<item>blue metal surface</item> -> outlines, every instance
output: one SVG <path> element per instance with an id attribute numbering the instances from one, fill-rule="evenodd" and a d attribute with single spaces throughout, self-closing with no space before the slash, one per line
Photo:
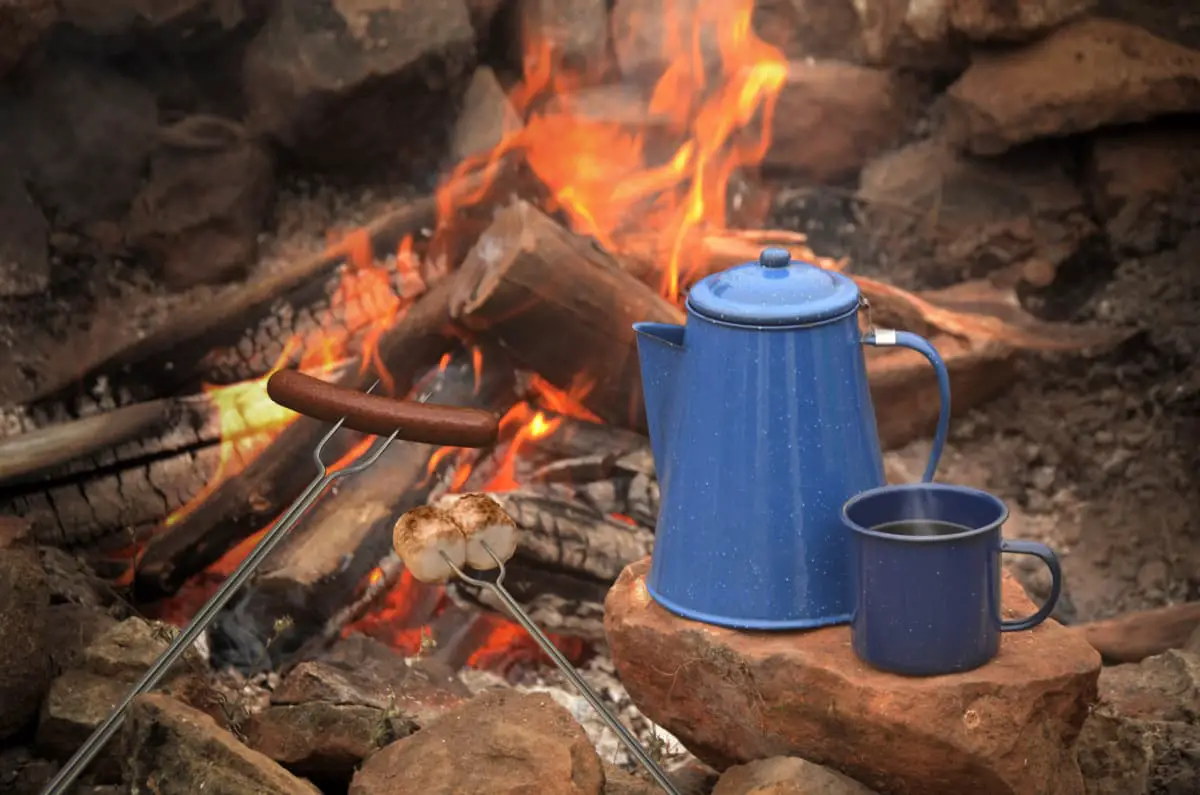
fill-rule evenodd
<path id="1" fill-rule="evenodd" d="M 841 509 L 849 496 L 884 484 L 883 466 L 862 348 L 863 342 L 914 347 L 931 358 L 943 393 L 943 415 L 927 475 L 933 477 L 949 417 L 949 384 L 943 363 L 929 344 L 917 335 L 882 331 L 865 340 L 860 333 L 855 303 L 836 317 L 804 326 L 749 326 L 727 323 L 702 315 L 690 301 L 709 280 L 720 282 L 720 274 L 703 281 L 689 296 L 687 327 L 655 323 L 636 323 L 649 430 L 661 492 L 661 506 L 648 589 L 657 602 L 679 615 L 712 624 L 745 629 L 775 630 L 808 628 L 849 621 L 853 602 L 849 537 L 841 523 Z M 738 267 L 799 272 L 808 266 L 794 263 L 784 268 L 767 252 L 760 262 Z"/>
<path id="2" fill-rule="evenodd" d="M 1002 528 L 1009 511 L 997 497 L 975 489 L 944 484 L 924 483 L 881 487 L 849 499 L 842 514 L 852 540 L 855 602 L 852 626 L 852 646 L 859 659 L 881 670 L 912 676 L 942 675 L 974 669 L 988 662 L 998 653 L 1000 632 L 1031 629 L 1048 618 L 1061 593 L 1062 578 L 1058 561 L 1052 549 L 1038 542 L 1002 540 Z M 1043 560 L 1050 570 L 1053 585 L 1047 602 L 1031 617 L 1014 621 L 1001 621 L 1001 552 L 1033 555 Z M 961 534 L 927 537 L 896 536 L 871 529 L 893 522 L 918 519 L 947 522 L 970 528 Z"/>
<path id="3" fill-rule="evenodd" d="M 768 248 L 763 251 L 758 261 L 742 264 L 703 279 L 688 292 L 688 310 L 718 321 L 754 326 L 807 325 L 841 316 L 855 310 L 859 304 L 860 292 L 856 282 L 842 274 L 822 269 L 809 263 L 792 260 L 786 249 Z"/>

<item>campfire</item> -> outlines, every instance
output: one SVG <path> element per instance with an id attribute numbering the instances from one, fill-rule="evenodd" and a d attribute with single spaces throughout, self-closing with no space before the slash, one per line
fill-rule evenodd
<path id="1" fill-rule="evenodd" d="M 486 449 L 468 449 L 398 441 L 375 464 L 328 491 L 216 620 L 204 643 L 212 666 L 252 675 L 285 674 L 360 635 L 453 672 L 474 668 L 514 681 L 550 662 L 487 591 L 457 580 L 432 585 L 414 580 L 391 547 L 393 525 L 406 511 L 464 493 L 488 493 L 520 527 L 518 549 L 507 565 L 507 588 L 576 666 L 607 655 L 603 602 L 624 569 L 651 554 L 659 502 L 633 327 L 640 320 L 684 324 L 688 291 L 700 279 L 782 246 L 796 258 L 852 276 L 864 294 L 863 324 L 911 330 L 930 339 L 948 364 L 956 419 L 1012 386 L 1023 353 L 1070 353 L 1111 347 L 1123 333 L 1034 317 L 1017 292 L 1043 286 L 1097 228 L 1048 189 L 1036 223 L 991 216 L 976 238 L 945 233 L 937 199 L 904 169 L 937 161 L 940 180 L 999 179 L 1006 166 L 978 165 L 934 140 L 898 149 L 922 123 L 922 94 L 894 72 L 798 56 L 796 46 L 819 46 L 810 31 L 774 35 L 762 20 L 769 3 L 738 0 L 718 3 L 465 3 L 461 19 L 392 63 L 363 44 L 344 65 L 357 101 L 384 120 L 357 130 L 341 119 L 334 78 L 300 72 L 285 56 L 290 35 L 309 41 L 298 11 L 266 11 L 244 53 L 248 128 L 199 112 L 162 124 L 160 149 L 133 204 L 130 239 L 154 255 L 173 288 L 220 281 L 211 298 L 178 311 L 145 334 L 40 383 L 10 421 L 24 431 L 0 440 L 0 512 L 24 518 L 38 542 L 78 551 L 100 578 L 145 617 L 183 627 L 313 479 L 313 452 L 330 427 L 270 400 L 266 383 L 277 371 L 294 368 L 347 389 L 489 411 L 501 418 L 499 441 Z M 261 146 L 250 128 L 307 166 L 357 175 L 356 154 L 396 140 L 408 186 L 362 223 L 329 228 L 323 249 L 238 281 L 267 211 L 248 181 L 265 165 L 242 150 Z M 887 235 L 931 224 L 933 261 L 970 247 L 970 264 L 949 279 L 895 279 L 878 262 L 856 259 L 797 229 L 771 228 L 770 212 L 781 182 L 830 183 L 860 173 L 866 222 Z M 892 450 L 927 437 L 938 418 L 937 385 L 925 359 L 912 351 L 884 347 L 865 352 L 881 442 Z M 211 225 L 166 222 L 175 195 L 218 164 L 243 179 Z M 328 440 L 324 457 L 335 471 L 374 453 L 380 438 L 344 428 Z M 346 35 L 387 38 L 386 23 L 365 12 L 338 10 Z M 462 54 L 469 47 L 518 50 L 509 71 Z M 201 278 L 186 251 L 212 235 L 212 273 Z M 453 101 L 413 104 L 406 119 L 394 85 Z M 188 179 L 156 183 L 186 150 Z M 423 158 L 428 138 L 438 139 L 436 170 Z M 1003 151 L 997 132 L 974 155 Z M 896 194 L 912 187 L 913 207 L 896 208 Z M 86 18 L 70 24 L 94 34 L 103 20 Z M 890 163 L 894 150 L 921 156 Z"/>
<path id="2" fill-rule="evenodd" d="M 106 510 L 87 485 L 30 489 L 21 512 L 72 539 L 105 533 L 109 524 L 137 527 L 132 545 L 108 553 L 103 570 L 152 616 L 178 624 L 187 620 L 309 480 L 310 454 L 326 427 L 270 402 L 265 386 L 271 372 L 292 366 L 340 385 L 436 402 L 485 408 L 503 415 L 501 443 L 486 452 L 401 443 L 372 471 L 350 480 L 324 499 L 216 625 L 210 642 L 217 661 L 252 670 L 293 661 L 346 633 L 363 632 L 411 655 L 430 650 L 455 664 L 501 668 L 538 655 L 523 633 L 464 587 L 426 587 L 412 580 L 386 545 L 392 523 L 405 510 L 461 490 L 493 494 L 523 526 L 522 547 L 512 562 L 510 587 L 577 662 L 602 638 L 600 602 L 622 566 L 650 552 L 658 492 L 648 448 L 632 324 L 642 320 L 680 322 L 686 289 L 702 276 L 751 259 L 770 244 L 833 270 L 851 267 L 810 250 L 803 234 L 781 230 L 731 228 L 731 214 L 753 202 L 753 176 L 778 139 L 795 135 L 790 116 L 777 112 L 810 77 L 751 31 L 752 2 L 702 7 L 694 18 L 663 23 L 687 35 L 665 36 L 653 75 L 635 88 L 606 81 L 604 63 L 571 51 L 559 28 L 525 22 L 522 78 L 505 92 L 490 69 L 480 67 L 470 82 L 453 141 L 461 157 L 430 196 L 402 203 L 363 228 L 333 233 L 328 251 L 236 294 L 227 306 L 206 306 L 93 369 L 126 395 L 185 384 L 203 373 L 256 370 L 255 377 L 203 385 L 198 394 L 125 405 L 102 415 L 107 430 L 67 442 L 72 459 L 157 434 L 186 433 L 205 474 L 195 488 L 170 474 L 146 503 L 128 495 Z M 951 365 L 957 411 L 989 398 L 1010 380 L 1013 351 L 1072 349 L 1101 341 L 1086 330 L 1047 326 L 1020 312 L 1004 292 L 977 282 L 928 293 L 910 292 L 866 276 L 858 277 L 874 320 L 929 333 Z M 935 388 L 918 355 L 888 350 L 870 359 L 884 444 L 895 446 L 927 432 L 936 416 Z M 252 343 L 217 344 L 281 299 L 298 303 L 320 283 L 332 290 L 314 328 L 289 334 L 271 361 Z M 375 439 L 348 431 L 332 441 L 336 469 L 368 453 Z M 15 468 L 45 469 L 35 455 Z M 75 518 L 69 500 L 91 510 Z"/>

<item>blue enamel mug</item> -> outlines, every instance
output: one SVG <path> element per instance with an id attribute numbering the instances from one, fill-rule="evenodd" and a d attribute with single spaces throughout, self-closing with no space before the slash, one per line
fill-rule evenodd
<path id="1" fill-rule="evenodd" d="M 854 609 L 851 625 L 853 651 L 861 660 L 880 670 L 911 676 L 930 676 L 967 671 L 984 665 L 998 653 L 1001 633 L 1033 629 L 1049 617 L 1062 591 L 1062 574 L 1058 558 L 1049 547 L 1039 542 L 1003 539 L 1001 532 L 1009 511 L 1001 499 L 978 489 L 937 483 L 918 483 L 881 487 L 861 493 L 844 504 L 842 516 L 851 538 Z M 1041 559 L 1051 571 L 1051 589 L 1047 601 L 1030 617 L 1009 621 L 1001 619 L 1002 553 L 1028 554 Z"/>

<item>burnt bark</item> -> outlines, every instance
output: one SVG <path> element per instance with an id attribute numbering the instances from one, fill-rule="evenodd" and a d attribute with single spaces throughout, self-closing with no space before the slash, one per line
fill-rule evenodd
<path id="1" fill-rule="evenodd" d="M 224 663 L 250 669 L 269 660 L 274 666 L 284 663 L 316 632 L 327 638 L 326 624 L 358 598 L 358 587 L 391 551 L 392 526 L 402 513 L 425 503 L 438 482 L 456 463 L 453 456 L 437 456 L 439 446 L 398 441 L 391 445 L 371 468 L 343 480 L 336 490 L 324 495 L 271 559 L 265 563 L 258 580 L 218 620 L 210 635 L 213 652 Z M 497 352 L 483 358 L 485 371 L 477 382 L 471 354 L 463 351 L 444 367 L 436 368 L 418 388 L 415 399 L 441 404 L 478 407 L 503 412 L 516 401 L 512 371 Z"/>
<path id="2" fill-rule="evenodd" d="M 520 527 L 518 550 L 506 565 L 505 587 L 543 629 L 559 635 L 580 637 L 590 641 L 603 641 L 603 601 L 610 587 L 625 566 L 650 554 L 653 546 L 653 532 L 647 525 L 615 517 L 634 512 L 628 502 L 629 485 L 637 476 L 628 472 L 606 485 L 596 482 L 573 488 L 562 484 L 529 486 L 517 491 L 491 493 Z M 506 615 L 505 609 L 488 589 L 457 581 L 453 587 L 468 600 Z M 596 494 L 612 495 L 597 499 Z"/>
<path id="3" fill-rule="evenodd" d="M 617 265 L 616 261 L 587 241 L 571 233 L 526 202 L 518 201 L 496 213 L 496 218 L 463 263 L 452 303 L 452 316 L 466 328 L 495 337 L 519 364 L 561 389 L 581 391 L 585 381 L 590 385 L 579 401 L 605 422 L 644 431 L 645 415 L 633 322 L 642 321 L 683 322 L 679 310 Z"/>
<path id="4" fill-rule="evenodd" d="M 486 204 L 492 188 L 503 184 L 498 178 L 513 167 L 503 159 L 453 181 L 441 197 L 430 195 L 406 203 L 368 225 L 364 230 L 314 257 L 296 263 L 275 274 L 245 286 L 225 297 L 180 314 L 147 336 L 96 361 L 84 361 L 77 372 L 44 386 L 30 403 L 36 406 L 88 405 L 101 380 L 107 381 L 107 388 L 131 402 L 195 391 L 203 381 L 231 382 L 265 374 L 274 365 L 288 335 L 308 327 L 328 327 L 349 337 L 356 329 L 346 327 L 347 317 L 363 314 L 344 307 L 337 313 L 321 312 L 321 304 L 329 298 L 337 284 L 330 281 L 338 269 L 366 252 L 380 259 L 395 253 L 402 240 L 436 224 L 442 212 L 457 198 L 470 197 L 475 204 Z"/>
<path id="5" fill-rule="evenodd" d="M 267 448 L 234 477 L 223 482 L 190 513 L 150 541 L 138 561 L 134 583 L 139 599 L 154 599 L 174 593 L 190 577 L 215 562 L 236 543 L 270 523 L 279 512 L 299 496 L 313 475 L 306 465 L 328 425 L 302 416 L 291 424 Z M 402 319 L 379 340 L 379 357 L 388 376 L 383 385 L 385 393 L 405 395 L 418 374 L 431 366 L 455 344 L 447 310 L 450 285 L 445 281 L 434 286 L 411 306 Z M 332 465 L 365 438 L 360 433 L 344 430 L 334 435 L 324 450 L 324 461 Z M 335 381 L 359 390 L 368 388 L 376 377 L 371 371 L 353 367 Z"/>

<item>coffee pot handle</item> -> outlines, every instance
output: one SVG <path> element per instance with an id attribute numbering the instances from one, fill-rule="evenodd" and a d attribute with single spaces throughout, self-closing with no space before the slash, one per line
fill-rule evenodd
<path id="1" fill-rule="evenodd" d="M 940 413 L 928 464 L 922 480 L 927 483 L 933 480 L 945 444 L 950 419 L 951 403 L 949 376 L 944 361 L 929 341 L 919 335 L 913 333 L 888 329 L 876 329 L 863 336 L 863 343 L 880 347 L 889 346 L 907 348 L 918 352 L 927 358 L 933 367 L 937 378 L 940 400 Z"/>

